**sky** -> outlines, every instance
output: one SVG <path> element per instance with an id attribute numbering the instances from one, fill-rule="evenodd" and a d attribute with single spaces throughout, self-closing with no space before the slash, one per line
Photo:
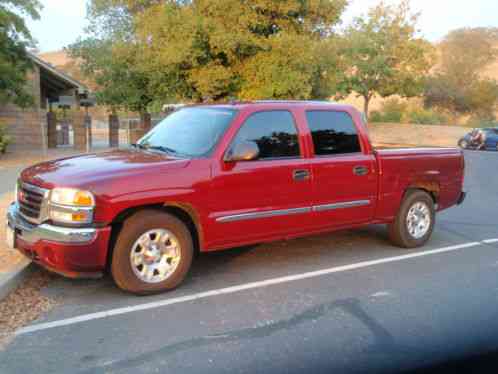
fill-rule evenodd
<path id="1" fill-rule="evenodd" d="M 434 42 L 442 39 L 447 32 L 453 29 L 463 27 L 498 27 L 498 0 L 475 0 L 470 2 L 461 0 L 410 0 L 413 9 L 422 13 L 419 23 L 419 27 L 423 36 Z M 54 51 L 59 50 L 71 43 L 83 35 L 86 22 L 86 0 L 40 0 L 44 7 L 39 21 L 28 20 L 28 25 L 34 37 L 38 42 L 38 49 L 42 52 Z M 378 4 L 379 0 L 350 0 L 350 4 L 343 18 L 343 22 L 347 24 L 356 16 L 363 14 L 371 7 Z M 389 0 L 388 3 L 396 3 L 400 0 Z"/>

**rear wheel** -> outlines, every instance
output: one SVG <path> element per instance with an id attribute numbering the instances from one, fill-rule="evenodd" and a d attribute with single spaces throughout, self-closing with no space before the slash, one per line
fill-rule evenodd
<path id="1" fill-rule="evenodd" d="M 403 248 L 415 248 L 420 247 L 427 243 L 431 236 L 435 225 L 435 210 L 433 198 L 427 192 L 419 190 L 414 190 L 407 193 L 401 205 L 394 222 L 389 225 L 389 235 L 392 242 L 396 245 Z"/>
<path id="2" fill-rule="evenodd" d="M 467 149 L 469 145 L 468 141 L 464 139 L 461 139 L 458 144 L 460 148 L 465 149 Z"/>
<path id="3" fill-rule="evenodd" d="M 115 283 L 123 290 L 138 294 L 148 294 L 161 292 L 173 289 L 183 281 L 191 266 L 193 255 L 193 244 L 190 232 L 184 223 L 173 215 L 155 210 L 144 210 L 134 215 L 125 221 L 116 242 L 112 258 L 111 271 Z"/>

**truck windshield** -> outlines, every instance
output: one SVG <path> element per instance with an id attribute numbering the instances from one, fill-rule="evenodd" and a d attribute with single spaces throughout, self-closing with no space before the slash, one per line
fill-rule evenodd
<path id="1" fill-rule="evenodd" d="M 157 125 L 141 139 L 139 140 L 138 144 L 141 148 L 158 150 L 180 156 L 189 157 L 199 157 L 204 156 L 210 153 L 218 142 L 237 112 L 237 110 L 221 108 L 187 108 L 179 110 L 171 114 Z"/>

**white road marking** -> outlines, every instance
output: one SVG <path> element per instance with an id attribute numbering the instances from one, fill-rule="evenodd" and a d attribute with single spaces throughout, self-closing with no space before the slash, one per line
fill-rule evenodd
<path id="1" fill-rule="evenodd" d="M 489 239 L 481 241 L 486 244 L 489 244 L 498 243 L 498 239 Z"/>
<path id="2" fill-rule="evenodd" d="M 19 329 L 14 335 L 22 335 L 58 327 L 61 327 L 104 318 L 163 307 L 175 304 L 183 303 L 216 296 L 236 293 L 253 289 L 267 287 L 280 284 L 323 276 L 331 274 L 395 262 L 460 250 L 487 244 L 491 241 L 498 242 L 498 239 L 489 239 L 486 241 L 472 242 L 440 248 L 423 252 L 419 252 L 398 256 L 362 262 L 315 271 L 269 279 L 225 288 L 212 290 L 190 295 L 147 303 L 113 309 L 50 322 L 36 324 Z"/>
<path id="3" fill-rule="evenodd" d="M 391 296 L 391 293 L 386 291 L 380 291 L 375 293 L 371 295 L 369 296 L 375 298 L 386 297 Z"/>

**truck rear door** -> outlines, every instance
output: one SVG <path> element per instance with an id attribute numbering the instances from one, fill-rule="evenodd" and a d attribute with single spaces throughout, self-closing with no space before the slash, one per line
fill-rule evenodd
<path id="1" fill-rule="evenodd" d="M 313 153 L 310 164 L 313 176 L 312 191 L 312 200 L 313 219 L 317 227 L 334 227 L 347 226 L 371 221 L 374 215 L 377 198 L 377 181 L 376 158 L 367 143 L 361 136 L 367 136 L 365 130 L 355 123 L 351 113 L 346 110 L 339 110 L 327 108 L 307 108 L 304 114 L 310 133 L 309 139 Z"/>

